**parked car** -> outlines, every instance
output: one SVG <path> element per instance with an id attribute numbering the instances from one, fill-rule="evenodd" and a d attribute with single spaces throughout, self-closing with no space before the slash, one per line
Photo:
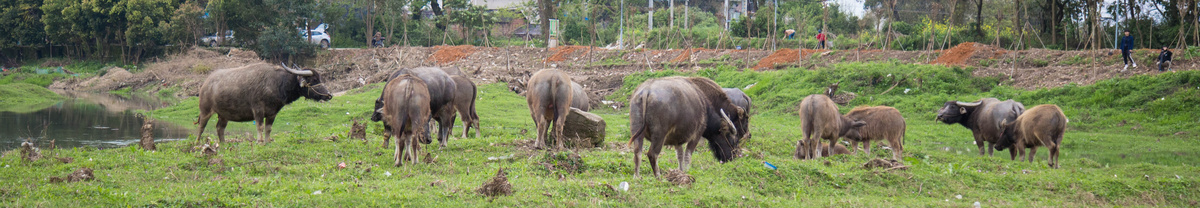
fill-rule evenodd
<path id="1" fill-rule="evenodd" d="M 309 34 L 311 34 L 311 39 L 309 39 L 310 43 L 317 44 L 323 49 L 330 47 L 331 43 L 331 38 L 328 34 L 323 31 L 308 31 L 308 33 L 302 33 L 302 38 L 307 39 L 309 38 Z"/>
<path id="2" fill-rule="evenodd" d="M 200 42 L 210 47 L 217 47 L 223 45 L 228 45 L 233 43 L 234 39 L 234 32 L 231 30 L 227 30 L 224 37 L 219 36 L 219 34 L 215 33 L 209 34 L 201 38 Z"/>

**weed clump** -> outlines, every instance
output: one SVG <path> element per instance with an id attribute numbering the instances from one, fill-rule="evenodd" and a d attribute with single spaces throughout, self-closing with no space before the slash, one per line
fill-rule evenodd
<path id="1" fill-rule="evenodd" d="M 668 181 L 676 185 L 688 185 L 696 181 L 695 180 L 694 177 L 681 170 L 677 169 L 672 169 L 674 170 L 670 170 L 664 175 L 667 180 Z"/>
<path id="2" fill-rule="evenodd" d="M 22 142 L 21 147 L 21 154 L 22 160 L 29 162 L 35 161 L 41 158 L 40 150 L 36 147 L 34 147 L 33 143 L 27 142 Z"/>
<path id="3" fill-rule="evenodd" d="M 587 164 L 582 159 L 579 155 L 572 152 L 565 152 L 551 153 L 547 152 L 538 163 L 549 172 L 559 171 L 569 173 L 575 173 L 575 174 L 584 172 L 587 168 Z"/>
<path id="4" fill-rule="evenodd" d="M 50 182 L 54 183 L 63 182 L 71 182 L 90 181 L 95 179 L 92 169 L 88 168 L 81 168 L 64 177 L 50 177 Z"/>
<path id="5" fill-rule="evenodd" d="M 869 161 L 862 166 L 868 169 L 879 168 L 883 168 L 886 170 L 900 169 L 902 170 L 908 168 L 898 161 L 897 160 L 876 158 Z"/>
<path id="6" fill-rule="evenodd" d="M 485 196 L 495 198 L 493 197 L 511 195 L 513 192 L 511 183 L 508 183 L 507 175 L 502 168 L 497 171 L 496 175 L 476 190 L 476 192 Z"/>

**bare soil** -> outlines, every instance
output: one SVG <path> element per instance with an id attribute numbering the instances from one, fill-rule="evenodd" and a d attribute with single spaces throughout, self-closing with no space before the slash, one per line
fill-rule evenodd
<path id="1" fill-rule="evenodd" d="M 793 67 L 812 69 L 845 62 L 890 62 L 916 64 L 928 63 L 977 68 L 972 74 L 982 77 L 1001 77 L 1008 80 L 1004 84 L 1026 89 L 1062 86 L 1067 84 L 1088 85 L 1100 80 L 1144 74 L 1159 73 L 1146 61 L 1159 50 L 1143 49 L 1138 68 L 1121 72 L 1120 54 L 1113 50 L 1069 51 L 1038 49 L 1011 51 L 981 43 L 963 43 L 950 49 L 937 51 L 847 50 L 782 49 L 777 51 L 713 49 L 633 50 L 606 50 L 598 47 L 564 46 L 552 49 L 519 47 L 484 47 L 468 46 L 402 47 L 328 50 L 311 59 L 301 61 L 301 66 L 318 71 L 325 80 L 322 84 L 335 93 L 383 81 L 393 70 L 422 66 L 458 67 L 478 85 L 505 81 L 514 92 L 522 93 L 525 81 L 537 70 L 548 68 L 564 70 L 587 89 L 597 103 L 623 85 L 625 75 L 648 70 L 678 70 L 691 71 L 722 64 L 758 70 L 769 70 Z M 140 72 L 130 73 L 114 68 L 103 76 L 89 78 L 59 80 L 50 88 L 89 91 L 109 91 L 128 87 L 153 93 L 171 88 L 176 96 L 196 96 L 201 81 L 213 70 L 236 67 L 261 62 L 252 51 L 232 50 L 224 54 L 202 48 L 194 48 L 186 52 L 169 56 L 149 64 Z M 1175 59 L 1174 70 L 1194 70 L 1196 62 L 1192 60 Z"/>

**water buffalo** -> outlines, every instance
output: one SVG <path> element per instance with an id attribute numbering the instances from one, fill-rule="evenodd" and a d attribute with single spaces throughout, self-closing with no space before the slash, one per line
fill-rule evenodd
<path id="1" fill-rule="evenodd" d="M 968 129 L 972 130 L 976 145 L 978 146 L 980 156 L 984 155 L 985 149 L 985 143 L 991 143 L 986 150 L 987 155 L 991 156 L 994 148 L 1002 133 L 999 128 L 1001 121 L 1006 120 L 1012 121 L 1025 110 L 1024 106 L 1020 103 L 1012 100 L 1000 101 L 995 98 L 984 98 L 978 101 L 969 103 L 954 101 L 948 101 L 944 105 L 938 112 L 936 119 L 947 124 L 960 124 Z M 1011 155 L 1015 155 L 1018 153 L 1009 151 Z"/>
<path id="2" fill-rule="evenodd" d="M 650 148 L 646 154 L 656 178 L 660 173 L 657 164 L 657 156 L 664 145 L 674 146 L 677 151 L 680 170 L 687 172 L 691 156 L 702 137 L 707 139 L 709 147 L 716 159 L 722 163 L 732 160 L 738 147 L 738 130 L 732 118 L 744 118 L 744 110 L 734 105 L 716 83 L 706 78 L 692 77 L 665 77 L 646 81 L 635 90 L 630 99 L 631 142 L 634 149 L 635 175 L 640 175 L 640 156 L 644 140 L 650 140 Z M 687 143 L 687 149 L 682 148 Z"/>
<path id="3" fill-rule="evenodd" d="M 587 93 L 581 85 L 573 81 L 571 82 L 572 94 L 572 101 L 570 105 L 571 107 L 579 109 L 586 112 L 590 110 L 590 101 L 589 97 Z"/>
<path id="4" fill-rule="evenodd" d="M 429 101 L 430 97 L 425 83 L 420 79 L 411 75 L 405 74 L 390 80 L 386 86 L 381 99 L 383 107 L 376 112 L 382 114 L 383 120 L 390 125 L 390 134 L 397 137 L 394 156 L 395 166 L 400 166 L 404 160 L 417 161 L 417 152 L 420 151 L 420 145 L 416 143 L 422 140 L 421 136 L 426 136 L 427 127 L 430 117 Z"/>
<path id="5" fill-rule="evenodd" d="M 445 148 L 455 117 L 455 109 L 452 102 L 455 96 L 456 85 L 452 78 L 440 69 L 435 67 L 418 67 L 416 68 L 398 70 L 390 76 L 389 81 L 401 75 L 407 74 L 415 76 L 425 82 L 430 97 L 429 104 L 432 119 L 437 121 L 439 125 L 438 132 L 438 139 L 440 148 Z M 371 115 L 371 121 L 380 121 L 382 118 L 380 113 L 376 112 Z M 380 98 L 376 100 L 374 109 L 377 111 L 382 107 L 382 94 Z M 390 131 L 391 126 L 385 120 L 384 124 L 385 130 Z M 429 144 L 433 141 L 426 137 L 421 143 Z M 385 137 L 383 145 L 385 149 L 389 138 Z M 386 84 L 383 91 L 388 92 Z"/>
<path id="6" fill-rule="evenodd" d="M 886 106 L 877 106 L 873 107 L 857 107 L 848 112 L 845 116 L 853 120 L 860 121 L 867 121 L 869 123 L 859 128 L 852 129 L 842 136 L 851 142 L 850 148 L 856 148 L 859 142 L 863 143 L 862 147 L 869 155 L 871 147 L 870 142 L 874 140 L 887 140 L 892 151 L 893 159 L 900 161 L 903 154 L 903 139 L 906 129 L 906 122 L 898 110 L 894 108 Z"/>
<path id="7" fill-rule="evenodd" d="M 1021 155 L 1025 155 L 1024 148 L 1029 148 L 1027 159 L 1032 163 L 1038 146 L 1044 146 L 1048 148 L 1050 152 L 1048 159 L 1049 166 L 1053 168 L 1059 168 L 1058 158 L 1060 146 L 1065 132 L 1066 125 L 1069 121 L 1058 106 L 1051 104 L 1037 105 L 1024 112 L 1014 120 L 1003 120 L 1000 128 L 1003 134 L 995 146 L 996 150 L 1003 150 L 1012 146 L 1013 151 L 1020 152 Z M 1016 161 L 1016 155 L 1011 158 Z"/>
<path id="8" fill-rule="evenodd" d="M 844 154 L 848 154 L 852 153 L 847 149 L 847 147 L 840 144 L 835 144 L 833 148 L 834 149 L 830 149 L 830 144 L 826 143 L 821 144 L 823 150 L 821 154 L 823 158 L 824 157 L 828 157 L 833 155 Z M 795 150 L 800 153 L 797 155 L 804 155 L 808 154 L 806 148 L 799 148 Z M 799 140 L 797 146 L 798 147 L 804 147 L 808 145 L 805 144 L 805 140 Z M 804 159 L 809 159 L 807 158 L 801 158 Z"/>
<path id="9" fill-rule="evenodd" d="M 199 108 L 197 142 L 202 138 L 202 134 L 211 116 L 215 113 L 218 117 L 216 128 L 219 142 L 224 142 L 224 130 L 229 121 L 241 122 L 254 121 L 257 127 L 256 139 L 261 142 L 271 142 L 270 133 L 276 116 L 282 107 L 302 97 L 313 100 L 326 101 L 332 98 L 327 89 L 321 85 L 322 80 L 318 73 L 310 69 L 294 69 L 285 65 L 275 66 L 264 63 L 259 63 L 236 68 L 221 69 L 213 72 L 207 77 L 201 86 L 199 96 Z"/>
<path id="10" fill-rule="evenodd" d="M 739 129 L 741 129 L 739 137 L 740 141 L 743 140 L 750 139 L 751 137 L 749 126 L 748 126 L 752 101 L 750 97 L 740 90 L 736 88 L 722 88 L 725 94 L 729 97 L 733 104 L 741 108 L 745 111 L 746 118 L 735 121 L 735 126 Z"/>
<path id="11" fill-rule="evenodd" d="M 455 75 L 451 75 L 456 87 L 455 97 L 453 101 L 455 107 L 459 115 L 462 119 L 463 127 L 463 138 L 467 137 L 471 128 L 476 128 L 475 137 L 480 137 L 479 118 L 476 113 L 475 102 L 477 94 L 477 89 L 475 84 L 469 79 L 463 76 Z"/>
<path id="12" fill-rule="evenodd" d="M 820 139 L 830 140 L 830 144 L 836 144 L 840 137 L 852 129 L 861 127 L 867 124 L 865 121 L 856 121 L 839 114 L 837 105 L 827 96 L 820 94 L 813 94 L 803 99 L 800 104 L 799 109 L 799 114 L 801 119 L 803 139 L 811 141 L 802 143 L 807 145 L 808 151 L 797 151 L 793 156 L 798 159 L 809 158 L 817 159 L 822 155 L 820 147 L 821 143 Z M 803 147 L 797 147 L 798 150 Z"/>
<path id="13" fill-rule="evenodd" d="M 562 132 L 570 106 L 572 99 L 571 81 L 568 75 L 564 72 L 554 69 L 544 69 L 535 73 L 530 79 L 526 93 L 527 103 L 537 129 L 537 139 L 534 146 L 541 149 L 545 143 L 549 126 L 553 123 L 554 128 L 550 129 L 555 139 L 555 143 L 560 150 L 563 147 L 564 139 Z"/>

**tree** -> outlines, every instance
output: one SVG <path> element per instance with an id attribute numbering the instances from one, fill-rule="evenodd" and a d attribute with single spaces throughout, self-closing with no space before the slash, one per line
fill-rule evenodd
<path id="1" fill-rule="evenodd" d="M 0 37 L 0 49 L 9 48 L 17 46 L 24 46 L 43 45 L 45 36 L 44 27 L 41 21 L 43 13 L 41 8 L 42 0 L 9 0 L 0 2 L 0 34 L 6 34 Z"/>

